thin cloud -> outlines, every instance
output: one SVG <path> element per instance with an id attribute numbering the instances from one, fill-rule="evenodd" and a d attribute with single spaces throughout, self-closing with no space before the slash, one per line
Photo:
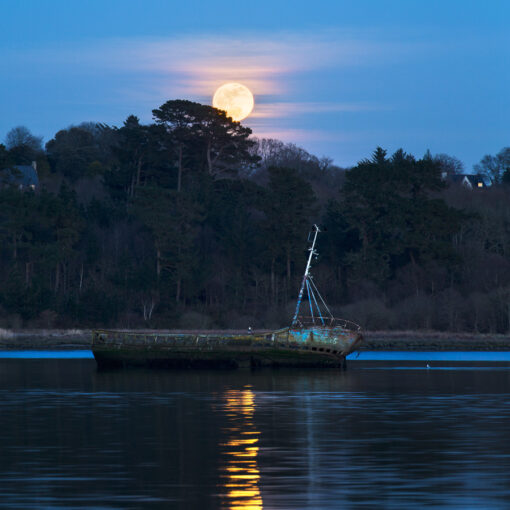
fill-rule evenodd
<path id="1" fill-rule="evenodd" d="M 270 125 L 253 126 L 253 135 L 258 138 L 268 138 L 277 139 L 286 142 L 300 143 L 323 142 L 350 142 L 358 139 L 358 135 L 351 132 L 334 131 L 317 129 L 281 128 L 275 128 Z"/>
<path id="2" fill-rule="evenodd" d="M 371 111 L 385 109 L 383 105 L 357 101 L 335 101 L 334 94 L 326 102 L 303 100 L 303 81 L 313 76 L 325 84 L 330 74 L 351 68 L 387 65 L 397 60 L 409 57 L 419 47 L 385 40 L 380 34 L 340 31 L 323 31 L 311 33 L 257 33 L 221 36 L 215 35 L 185 36 L 161 39 L 132 38 L 102 40 L 74 46 L 36 49 L 20 52 L 11 52 L 6 59 L 18 63 L 25 60 L 27 70 L 36 66 L 45 73 L 51 74 L 53 70 L 77 76 L 105 77 L 111 85 L 105 92 L 109 104 L 126 105 L 130 113 L 139 109 L 143 120 L 150 120 L 150 110 L 170 98 L 184 98 L 210 104 L 215 90 L 226 82 L 234 81 L 244 83 L 255 94 L 255 110 L 245 122 L 252 127 L 257 136 L 273 137 L 298 143 L 316 140 L 337 142 L 348 139 L 348 134 L 300 129 L 286 125 L 285 119 L 301 117 L 318 113 L 327 114 Z"/>
<path id="3" fill-rule="evenodd" d="M 209 35 L 178 37 L 165 39 L 115 39 L 99 41 L 83 47 L 53 48 L 30 51 L 31 56 L 38 61 L 45 60 L 54 64 L 58 63 L 92 69 L 102 68 L 112 71 L 143 74 L 173 95 L 187 94 L 209 97 L 217 87 L 228 81 L 239 81 L 248 86 L 256 96 L 271 95 L 292 92 L 293 84 L 292 77 L 304 72 L 317 71 L 321 69 L 366 65 L 390 59 L 409 51 L 409 47 L 343 31 L 324 31 L 320 33 L 245 34 L 241 36 L 227 36 Z"/>
<path id="4" fill-rule="evenodd" d="M 326 113 L 379 111 L 389 109 L 380 105 L 367 103 L 347 102 L 274 102 L 265 104 L 258 103 L 250 117 L 254 119 L 263 118 L 280 118 L 298 116 L 305 114 Z"/>

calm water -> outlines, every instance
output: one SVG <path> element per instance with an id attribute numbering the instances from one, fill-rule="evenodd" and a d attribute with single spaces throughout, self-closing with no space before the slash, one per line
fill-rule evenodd
<path id="1" fill-rule="evenodd" d="M 510 363 L 493 363 L 482 358 L 476 362 L 459 364 L 446 360 L 351 360 L 347 372 L 274 370 L 218 372 L 208 371 L 97 371 L 93 359 L 67 359 L 0 359 L 0 508 L 52 508 L 135 509 L 183 508 L 309 509 L 334 508 L 510 508 Z"/>

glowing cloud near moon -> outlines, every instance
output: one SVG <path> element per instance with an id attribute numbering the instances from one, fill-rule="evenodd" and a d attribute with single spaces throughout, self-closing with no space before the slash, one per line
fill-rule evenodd
<path id="1" fill-rule="evenodd" d="M 252 112 L 254 105 L 254 97 L 250 90 L 245 86 L 239 83 L 228 83 L 219 87 L 216 91 L 213 97 L 213 107 L 226 111 L 228 116 L 232 117 L 233 121 L 239 121 L 245 119 Z"/>

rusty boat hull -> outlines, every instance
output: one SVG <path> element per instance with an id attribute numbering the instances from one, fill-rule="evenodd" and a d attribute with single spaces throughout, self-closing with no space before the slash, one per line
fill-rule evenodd
<path id="1" fill-rule="evenodd" d="M 252 332 L 184 331 L 176 332 L 144 331 L 136 332 L 116 330 L 98 330 L 93 332 L 92 350 L 99 368 L 124 367 L 200 368 L 281 367 L 340 368 L 345 367 L 345 357 L 356 349 L 362 340 L 360 331 L 351 331 L 341 327 L 303 328 L 285 328 L 274 331 L 256 331 Z"/>

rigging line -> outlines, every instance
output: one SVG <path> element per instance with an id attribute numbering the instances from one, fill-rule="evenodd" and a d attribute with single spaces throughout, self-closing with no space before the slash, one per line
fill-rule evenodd
<path id="1" fill-rule="evenodd" d="M 324 321 L 321 310 L 317 302 L 317 300 L 313 291 L 313 289 L 311 286 L 312 292 L 312 296 L 315 303 L 315 305 L 322 323 L 324 326 Z M 313 286 L 313 282 L 310 280 L 312 284 Z"/>
<path id="2" fill-rule="evenodd" d="M 313 323 L 315 323 L 314 318 L 312 303 L 312 302 L 310 298 L 310 292 L 311 292 L 309 283 L 307 278 L 306 283 L 307 291 L 308 295 L 308 299 L 311 313 L 311 318 Z"/>
<path id="3" fill-rule="evenodd" d="M 318 295 L 326 310 L 331 318 L 333 318 L 333 316 L 329 308 L 325 302 L 323 298 L 313 280 L 313 277 L 310 275 L 309 279 L 312 286 L 314 288 Z"/>
<path id="4" fill-rule="evenodd" d="M 333 317 L 333 316 L 329 308 L 325 302 L 317 287 L 314 282 L 312 278 L 310 278 L 310 283 L 312 287 L 318 295 L 327 312 L 332 319 Z"/>

